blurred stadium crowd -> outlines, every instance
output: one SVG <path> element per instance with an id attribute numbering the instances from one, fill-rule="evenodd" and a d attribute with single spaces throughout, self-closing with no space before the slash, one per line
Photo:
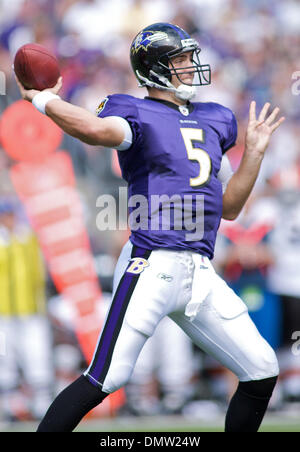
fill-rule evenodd
<path id="1" fill-rule="evenodd" d="M 279 106 L 287 120 L 273 139 L 263 162 L 260 177 L 244 211 L 235 222 L 222 222 L 214 260 L 216 267 L 247 304 L 253 319 L 262 333 L 277 351 L 281 369 L 280 381 L 272 405 L 274 409 L 300 402 L 300 353 L 293 345 L 300 335 L 300 106 L 297 88 L 297 73 L 300 69 L 300 3 L 295 0 L 243 0 L 0 0 L 0 69 L 6 75 L 6 95 L 0 95 L 0 112 L 20 98 L 12 71 L 12 61 L 18 48 L 28 42 L 35 42 L 46 46 L 58 56 L 64 83 L 62 97 L 93 112 L 106 95 L 120 92 L 142 97 L 146 94 L 138 88 L 129 63 L 129 47 L 133 38 L 144 26 L 161 21 L 172 22 L 184 28 L 201 43 L 200 62 L 212 64 L 212 85 L 198 89 L 197 101 L 215 101 L 232 109 L 237 117 L 239 128 L 237 145 L 228 155 L 235 170 L 241 157 L 250 100 L 256 100 L 258 109 L 267 101 Z M 68 313 L 61 308 L 56 290 L 46 270 L 44 301 L 39 282 L 34 289 L 35 305 L 23 313 L 16 300 L 17 278 L 13 279 L 15 286 L 11 309 L 6 312 L 0 300 L 0 330 L 12 330 L 14 363 L 0 355 L 1 414 L 4 420 L 40 418 L 55 393 L 76 376 L 85 365 L 68 319 Z M 210 401 L 211 405 L 203 405 L 206 414 L 227 400 L 235 383 L 234 378 L 192 346 L 175 326 L 166 320 L 160 325 L 155 336 L 148 342 L 126 391 L 127 402 L 118 413 L 149 414 L 182 412 L 194 416 L 201 408 L 200 400 Z M 129 235 L 127 231 L 98 231 L 96 225 L 97 208 L 96 201 L 101 194 L 111 194 L 118 198 L 118 188 L 125 185 L 120 177 L 115 152 L 95 149 L 65 135 L 61 148 L 68 151 L 72 159 L 100 283 L 106 299 L 110 298 L 113 270 L 120 250 Z M 16 199 L 8 171 L 14 163 L 1 148 L 0 157 L 0 280 L 3 289 L 4 272 L 13 272 L 13 265 L 27 269 L 24 253 L 13 250 L 14 231 L 25 224 L 21 206 Z M 32 251 L 31 235 L 27 230 L 28 248 Z M 4 257 L 4 249 L 11 249 L 11 257 Z M 41 261 L 38 267 L 40 273 L 45 270 Z M 32 324 L 21 327 L 31 317 Z M 36 341 L 25 340 L 34 334 Z"/>

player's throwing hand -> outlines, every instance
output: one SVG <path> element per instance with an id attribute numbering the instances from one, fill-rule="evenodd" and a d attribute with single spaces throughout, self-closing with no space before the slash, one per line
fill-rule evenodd
<path id="1" fill-rule="evenodd" d="M 270 106 L 270 103 L 265 103 L 257 119 L 256 116 L 256 102 L 252 101 L 250 105 L 249 112 L 249 120 L 246 135 L 246 150 L 252 153 L 255 152 L 263 156 L 268 145 L 272 134 L 286 118 L 282 117 L 279 120 L 275 121 L 280 110 L 277 106 L 267 118 L 266 116 Z"/>
<path id="2" fill-rule="evenodd" d="M 42 92 L 34 89 L 29 89 L 29 90 L 25 88 L 24 87 L 18 79 L 16 75 L 15 76 L 16 82 L 19 88 L 22 98 L 27 101 L 32 102 L 33 99 L 35 95 Z M 62 86 L 62 77 L 59 77 L 55 86 L 54 87 L 45 89 L 44 91 L 48 91 L 54 94 L 58 94 Z"/>

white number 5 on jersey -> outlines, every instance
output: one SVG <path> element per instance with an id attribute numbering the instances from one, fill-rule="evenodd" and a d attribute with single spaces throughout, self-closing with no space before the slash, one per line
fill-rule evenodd
<path id="1" fill-rule="evenodd" d="M 200 167 L 199 173 L 198 177 L 190 178 L 190 187 L 199 187 L 205 185 L 208 181 L 210 177 L 212 167 L 211 163 L 211 159 L 208 153 L 202 149 L 194 147 L 193 143 L 196 141 L 202 143 L 204 142 L 204 134 L 203 129 L 181 128 L 181 132 L 183 137 L 189 160 L 194 160 L 198 162 Z"/>

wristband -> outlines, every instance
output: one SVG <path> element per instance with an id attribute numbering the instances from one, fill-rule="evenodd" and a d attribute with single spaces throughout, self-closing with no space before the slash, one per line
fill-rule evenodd
<path id="1" fill-rule="evenodd" d="M 49 91 L 41 91 L 40 93 L 36 94 L 33 98 L 32 103 L 37 110 L 44 114 L 46 114 L 45 110 L 47 102 L 54 99 L 62 99 L 57 95 Z"/>

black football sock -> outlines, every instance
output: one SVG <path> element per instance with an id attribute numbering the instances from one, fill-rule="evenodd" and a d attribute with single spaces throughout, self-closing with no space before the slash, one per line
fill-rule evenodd
<path id="1" fill-rule="evenodd" d="M 92 409 L 102 402 L 108 394 L 103 392 L 97 387 L 92 384 L 85 376 L 81 375 L 80 377 L 67 387 L 58 395 L 49 408 L 46 414 L 38 427 L 37 432 L 69 432 L 73 431 L 83 417 Z"/>
<path id="2" fill-rule="evenodd" d="M 230 402 L 225 421 L 225 432 L 257 432 L 262 421 L 278 377 L 272 377 L 266 379 L 253 381 L 241 382 L 238 385 L 237 389 Z"/>

